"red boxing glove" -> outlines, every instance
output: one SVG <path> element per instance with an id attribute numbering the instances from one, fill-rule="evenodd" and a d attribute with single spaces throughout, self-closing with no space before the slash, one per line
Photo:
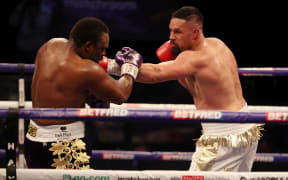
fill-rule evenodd
<path id="1" fill-rule="evenodd" d="M 157 49 L 156 54 L 160 61 L 165 61 L 174 60 L 176 57 L 172 55 L 171 50 L 171 49 L 173 45 L 170 41 L 169 39 L 168 41 L 167 41 L 161 46 Z"/>
<path id="2" fill-rule="evenodd" d="M 108 62 L 108 58 L 104 56 L 103 55 L 103 59 L 98 62 L 98 63 L 105 71 L 106 72 L 107 72 Z"/>
<path id="3" fill-rule="evenodd" d="M 120 76 L 121 74 L 121 67 L 116 63 L 114 59 L 110 59 L 104 56 L 103 55 L 103 59 L 98 62 L 100 63 L 98 63 L 107 73 L 111 75 Z"/>

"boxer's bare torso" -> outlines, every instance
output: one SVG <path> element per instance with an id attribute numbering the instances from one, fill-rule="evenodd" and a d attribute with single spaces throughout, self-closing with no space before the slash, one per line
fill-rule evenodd
<path id="1" fill-rule="evenodd" d="M 179 56 L 187 61 L 187 66 L 190 66 L 195 72 L 192 71 L 190 75 L 184 77 L 180 77 L 178 80 L 183 87 L 184 87 L 192 94 L 194 102 L 198 110 L 199 109 L 231 110 L 238 110 L 242 108 L 246 103 L 242 95 L 242 91 L 241 84 L 239 79 L 238 70 L 235 58 L 233 54 L 226 46 L 223 42 L 218 39 L 214 38 L 205 38 L 203 47 L 196 52 L 190 51 L 184 52 Z M 198 59 L 195 65 L 195 59 Z"/>
<path id="2" fill-rule="evenodd" d="M 90 94 L 102 100 L 112 102 L 119 104 L 128 99 L 132 89 L 133 81 L 130 77 L 123 76 L 117 83 L 114 79 L 107 75 L 103 69 L 96 63 L 88 59 L 83 59 L 75 53 L 72 43 L 66 39 L 60 38 L 56 38 L 46 42 L 39 50 L 35 62 L 35 69 L 32 82 L 32 88 L 31 92 L 32 96 L 32 102 L 33 108 L 83 108 L 85 104 L 85 100 Z M 33 119 L 38 125 L 49 125 L 70 123 L 73 120 L 55 120 Z M 97 47 L 98 48 L 107 49 L 108 38 L 107 40 L 103 35 L 105 43 L 99 44 L 103 46 Z"/>
<path id="3" fill-rule="evenodd" d="M 234 56 L 230 49 L 220 40 L 216 38 L 205 38 L 202 31 L 202 25 L 196 18 L 188 21 L 184 19 L 176 18 L 172 18 L 169 25 L 170 31 L 170 35 L 169 39 L 174 46 L 179 48 L 180 53 L 178 55 L 175 60 L 163 62 L 158 64 L 143 63 L 136 81 L 144 83 L 153 83 L 162 82 L 170 80 L 178 80 L 179 83 L 189 91 L 192 96 L 197 109 L 224 110 L 240 110 L 246 103 L 242 95 L 242 90 L 239 78 L 237 64 Z"/>
<path id="4" fill-rule="evenodd" d="M 240 110 L 246 103 L 242 95 L 242 90 L 239 78 L 237 64 L 234 55 L 224 43 L 218 39 L 214 38 L 205 38 L 202 45 L 196 50 L 186 50 L 179 54 L 175 60 L 154 64 L 146 63 L 142 64 L 139 75 L 137 79 L 138 82 L 147 83 L 163 82 L 169 80 L 178 80 L 179 83 L 189 91 L 192 96 L 197 109 L 226 110 Z"/>

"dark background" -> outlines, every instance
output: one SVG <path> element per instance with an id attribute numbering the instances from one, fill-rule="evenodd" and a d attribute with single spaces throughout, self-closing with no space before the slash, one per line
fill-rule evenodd
<path id="1" fill-rule="evenodd" d="M 105 1 L 95 0 L 16 0 L 1 6 L 1 44 L 0 63 L 34 63 L 34 59 L 37 49 L 48 39 L 56 37 L 64 37 L 68 38 L 70 30 L 74 24 L 79 18 L 87 16 L 94 16 L 103 20 L 111 30 L 110 39 L 110 46 L 107 52 L 108 57 L 113 58 L 116 51 L 125 46 L 129 46 L 141 53 L 144 58 L 144 62 L 159 63 L 155 54 L 156 49 L 169 38 L 169 22 L 171 13 L 184 5 L 192 5 L 198 7 L 204 15 L 204 33 L 206 37 L 217 37 L 224 41 L 235 54 L 239 67 L 287 67 L 287 35 L 286 26 L 287 20 L 286 3 L 275 1 L 238 1 L 178 0 L 109 0 Z M 143 150 L 154 151 L 194 151 L 194 143 L 191 139 L 199 137 L 200 133 L 200 125 L 196 124 L 192 126 L 157 124 L 137 124 L 121 123 L 117 124 L 101 123 L 91 123 L 91 127 L 97 128 L 96 132 L 91 128 L 87 128 L 87 133 L 93 140 L 93 148 L 99 149 Z M 287 83 L 288 77 L 241 77 L 244 95 L 249 105 L 271 105 L 288 106 Z M 127 103 L 194 104 L 188 92 L 175 81 L 170 81 L 163 83 L 149 85 L 145 84 L 135 83 L 134 89 Z M 264 135 L 259 144 L 258 152 L 288 153 L 287 130 L 287 125 L 266 125 Z M 0 100 L 17 100 L 17 77 L 5 74 L 0 75 Z M 31 100 L 30 94 L 31 76 L 26 76 L 26 99 Z"/>

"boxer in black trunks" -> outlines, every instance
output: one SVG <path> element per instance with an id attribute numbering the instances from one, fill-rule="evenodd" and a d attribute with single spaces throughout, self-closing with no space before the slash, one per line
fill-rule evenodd
<path id="1" fill-rule="evenodd" d="M 71 31 L 69 39 L 61 38 L 54 38 L 45 43 L 38 51 L 35 62 L 35 69 L 32 81 L 32 87 L 31 91 L 33 108 L 81 108 L 85 107 L 85 102 L 93 96 L 102 101 L 120 104 L 126 101 L 130 95 L 133 85 L 133 79 L 138 75 L 127 72 L 121 72 L 122 76 L 117 82 L 104 71 L 102 67 L 98 65 L 99 60 L 104 56 L 109 45 L 109 29 L 102 21 L 96 18 L 82 18 L 74 26 Z M 25 139 L 25 157 L 29 168 L 46 168 L 69 169 L 86 169 L 90 168 L 90 158 L 91 150 L 84 136 L 84 122 L 67 119 L 59 120 L 54 120 L 34 119 L 30 121 L 29 129 Z M 142 56 L 132 56 L 139 59 L 134 59 L 133 67 L 138 69 L 142 62 Z M 127 64 L 125 61 L 119 60 L 120 66 Z M 132 65 L 130 60 L 129 65 Z"/>

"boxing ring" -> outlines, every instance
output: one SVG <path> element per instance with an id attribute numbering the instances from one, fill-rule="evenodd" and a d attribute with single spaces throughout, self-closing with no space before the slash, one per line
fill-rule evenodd
<path id="1" fill-rule="evenodd" d="M 36 118 L 45 119 L 61 119 L 65 118 L 74 119 L 80 119 L 86 121 L 121 122 L 121 121 L 153 123 L 156 122 L 192 124 L 196 122 L 243 123 L 261 123 L 281 125 L 288 123 L 288 107 L 278 106 L 249 106 L 247 112 L 219 111 L 203 111 L 195 110 L 195 105 L 151 104 L 141 104 L 131 103 L 120 105 L 111 104 L 111 109 L 75 108 L 31 108 L 31 102 L 25 100 L 24 74 L 31 74 L 34 70 L 34 64 L 11 64 L 5 63 L 0 65 L 0 72 L 9 73 L 19 73 L 19 78 L 18 85 L 19 97 L 19 101 L 0 101 L 0 118 L 7 118 L 7 126 L 10 135 L 7 138 L 7 143 L 6 150 L 0 150 L 0 158 L 5 158 L 6 169 L 0 169 L 0 180 L 5 179 L 68 179 L 72 179 L 127 180 L 176 180 L 233 179 L 288 179 L 288 172 L 231 172 L 204 172 L 176 171 L 172 170 L 168 171 L 148 170 L 143 171 L 95 170 L 64 170 L 42 169 L 25 169 L 24 164 L 23 148 L 24 138 L 24 119 Z M 130 160 L 150 160 L 173 161 L 191 161 L 192 152 L 151 152 L 92 150 L 92 158 L 97 159 Z M 288 76 L 288 68 L 239 68 L 239 76 Z M 262 153 L 257 155 L 255 162 L 288 162 L 288 154 L 277 154 Z M 16 159 L 17 155 L 19 161 L 16 169 Z M 15 130 L 15 124 L 19 127 Z M 16 151 L 16 144 L 19 150 Z"/>

